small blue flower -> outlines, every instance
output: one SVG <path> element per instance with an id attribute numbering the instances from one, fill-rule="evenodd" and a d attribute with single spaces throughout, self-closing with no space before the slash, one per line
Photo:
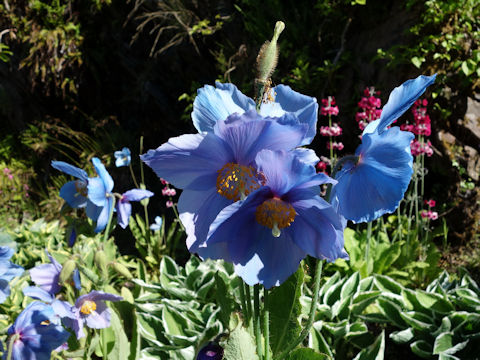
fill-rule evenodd
<path id="1" fill-rule="evenodd" d="M 115 151 L 114 155 L 116 159 L 115 165 L 118 167 L 127 166 L 129 166 L 131 161 L 131 153 L 129 148 L 125 147 L 120 151 Z"/>
<path id="2" fill-rule="evenodd" d="M 72 305 L 68 302 L 56 299 L 55 295 L 52 294 L 38 287 L 29 286 L 22 289 L 25 296 L 28 296 L 34 299 L 43 301 L 48 304 L 52 306 L 55 316 L 52 320 L 55 324 L 61 324 L 61 318 L 70 318 L 74 320 L 75 316 L 72 310 Z"/>
<path id="3" fill-rule="evenodd" d="M 232 203 L 246 196 L 260 186 L 262 179 L 255 167 L 255 157 L 261 149 L 288 150 L 298 147 L 308 130 L 308 126 L 304 124 L 290 124 L 291 115 L 287 114 L 281 118 L 264 118 L 252 110 L 241 115 L 235 114 L 230 116 L 225 120 L 217 120 L 212 132 L 188 135 L 172 138 L 165 144 L 141 156 L 142 160 L 154 170 L 157 175 L 183 191 L 179 199 L 178 206 L 181 220 L 187 231 L 187 246 L 192 253 L 198 252 L 200 246 L 206 239 L 210 225 L 221 210 Z M 309 151 L 302 151 L 297 154 L 309 160 L 313 159 Z"/>
<path id="4" fill-rule="evenodd" d="M 222 347 L 214 342 L 210 342 L 200 350 L 197 356 L 196 360 L 222 360 L 224 351 Z"/>
<path id="5" fill-rule="evenodd" d="M 195 127 L 199 132 L 212 132 L 216 123 L 220 120 L 224 120 L 234 113 L 239 114 L 255 109 L 255 103 L 253 100 L 241 93 L 235 85 L 228 83 L 225 84 L 217 82 L 215 87 L 207 85 L 199 89 L 193 105 L 192 119 Z M 313 139 L 316 133 L 316 126 L 318 109 L 318 105 L 316 99 L 299 93 L 292 90 L 289 86 L 283 85 L 278 85 L 269 91 L 267 96 L 271 99 L 261 104 L 260 115 L 267 117 L 276 117 L 280 118 L 286 115 L 293 116 L 297 123 L 306 124 L 308 129 L 300 145 L 305 145 L 310 143 Z"/>
<path id="6" fill-rule="evenodd" d="M 73 208 L 79 208 L 87 206 L 87 193 L 88 177 L 87 173 L 83 170 L 67 163 L 60 161 L 52 161 L 51 164 L 54 168 L 75 177 L 79 180 L 70 181 L 63 185 L 60 191 L 60 196 Z"/>
<path id="7" fill-rule="evenodd" d="M 303 162 L 290 152 L 263 150 L 256 157 L 257 168 L 265 177 L 264 184 L 244 200 L 235 203 L 223 209 L 218 215 L 210 227 L 207 240 L 199 252 L 200 256 L 216 259 L 220 258 L 233 263 L 237 274 L 249 285 L 260 283 L 267 288 L 278 286 L 297 270 L 300 262 L 307 254 L 314 257 L 333 261 L 339 258 L 349 258 L 343 247 L 343 233 L 344 227 L 340 218 L 331 205 L 321 198 L 319 185 L 336 181 L 323 174 L 317 174 L 314 167 Z"/>
<path id="8" fill-rule="evenodd" d="M 92 161 L 98 177 L 90 178 L 88 182 L 88 200 L 86 212 L 87 212 L 87 216 L 96 222 L 95 232 L 101 232 L 106 227 L 111 211 L 112 211 L 114 198 L 113 197 L 112 191 L 114 184 L 113 179 L 107 171 L 105 167 L 98 158 L 94 157 Z"/>
<path id="9" fill-rule="evenodd" d="M 150 229 L 153 231 L 157 231 L 161 229 L 163 220 L 160 216 L 156 216 L 155 219 L 155 223 L 154 223 L 150 225 Z"/>
<path id="10" fill-rule="evenodd" d="M 49 360 L 51 356 L 51 352 L 67 341 L 70 335 L 63 327 L 52 321 L 55 317 L 55 313 L 52 306 L 36 301 L 31 303 L 22 311 L 13 324 L 8 330 L 8 335 L 16 339 L 13 343 L 9 342 L 12 347 L 12 360 Z"/>
<path id="11" fill-rule="evenodd" d="M 381 118 L 369 124 L 364 130 L 362 137 L 362 143 L 356 150 L 356 161 L 347 161 L 335 177 L 338 182 L 332 189 L 332 203 L 344 217 L 357 223 L 372 221 L 386 213 L 392 213 L 397 207 L 407 189 L 413 172 L 413 159 L 410 149 L 410 144 L 414 136 L 411 132 L 402 131 L 397 127 L 388 128 L 393 122 L 405 112 L 435 79 L 435 75 L 431 76 L 420 76 L 415 79 L 409 80 L 393 90 L 387 103 L 382 110 Z"/>
<path id="12" fill-rule="evenodd" d="M 117 214 L 118 214 L 117 220 L 119 225 L 124 229 L 128 226 L 129 222 L 129 218 L 131 214 L 132 207 L 130 203 L 132 201 L 140 201 L 146 198 L 148 198 L 154 195 L 154 193 L 147 190 L 139 189 L 133 189 L 124 193 L 116 205 Z"/>
<path id="13" fill-rule="evenodd" d="M 10 294 L 9 282 L 14 278 L 21 275 L 25 271 L 22 267 L 13 263 L 9 260 L 13 255 L 14 251 L 10 247 L 4 246 L 0 246 L 0 303 L 3 303 Z"/>
<path id="14" fill-rule="evenodd" d="M 65 319 L 65 323 L 74 331 L 78 339 L 79 339 L 85 336 L 83 329 L 84 325 L 88 326 L 89 328 L 98 329 L 106 328 L 110 326 L 110 316 L 111 318 L 110 310 L 106 305 L 104 301 L 119 301 L 123 299 L 121 296 L 97 291 L 93 291 L 85 295 L 80 296 L 76 301 L 74 306 L 72 309 L 74 317 L 69 319 Z"/>

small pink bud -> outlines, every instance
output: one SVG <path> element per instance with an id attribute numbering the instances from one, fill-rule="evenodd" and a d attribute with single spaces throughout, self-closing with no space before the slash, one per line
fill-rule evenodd
<path id="1" fill-rule="evenodd" d="M 167 201 L 166 203 L 166 207 L 169 208 L 173 207 L 173 202 L 171 201 Z"/>

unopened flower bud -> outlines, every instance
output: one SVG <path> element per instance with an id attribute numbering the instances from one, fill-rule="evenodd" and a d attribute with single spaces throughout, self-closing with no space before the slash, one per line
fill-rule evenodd
<path id="1" fill-rule="evenodd" d="M 106 273 L 107 267 L 107 258 L 105 252 L 102 250 L 100 250 L 96 252 L 94 258 L 95 263 L 100 269 L 102 273 Z"/>
<path id="2" fill-rule="evenodd" d="M 110 264 L 114 269 L 118 273 L 128 279 L 132 279 L 133 277 L 133 276 L 126 266 L 117 262 L 111 262 Z"/>
<path id="3" fill-rule="evenodd" d="M 261 83 L 265 83 L 270 77 L 275 69 L 277 65 L 278 57 L 278 53 L 277 42 L 279 37 L 285 26 L 284 22 L 278 21 L 275 26 L 274 34 L 271 41 L 266 41 L 262 46 L 257 57 L 257 66 L 258 74 L 257 81 Z"/>
<path id="4" fill-rule="evenodd" d="M 59 283 L 63 285 L 64 284 L 68 282 L 72 275 L 76 267 L 76 263 L 74 260 L 70 259 L 64 263 L 61 271 L 59 277 Z"/>

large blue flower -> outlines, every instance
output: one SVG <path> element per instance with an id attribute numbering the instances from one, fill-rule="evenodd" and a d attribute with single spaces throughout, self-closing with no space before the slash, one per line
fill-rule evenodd
<path id="1" fill-rule="evenodd" d="M 19 276 L 23 273 L 24 269 L 22 267 L 11 262 L 9 259 L 13 256 L 14 250 L 9 247 L 5 246 L 0 246 L 0 303 L 3 303 L 10 294 L 9 282 L 15 277 Z"/>
<path id="2" fill-rule="evenodd" d="M 65 173 L 73 176 L 77 178 L 77 180 L 70 181 L 64 184 L 60 190 L 60 196 L 73 208 L 79 208 L 87 206 L 87 193 L 88 177 L 87 173 L 83 170 L 67 163 L 60 161 L 52 161 L 51 163 L 52 167 Z"/>
<path id="3" fill-rule="evenodd" d="M 237 202 L 223 209 L 212 224 L 202 252 L 206 257 L 221 258 L 234 263 L 236 272 L 249 285 L 259 283 L 268 288 L 279 285 L 297 270 L 300 262 L 307 254 L 317 258 L 333 261 L 339 257 L 344 258 L 348 257 L 343 247 L 343 228 L 341 219 L 330 204 L 321 198 L 319 185 L 336 181 L 323 174 L 317 174 L 314 167 L 303 162 L 291 152 L 263 150 L 256 157 L 257 168 L 265 177 L 264 185 L 248 196 L 245 200 Z"/>
<path id="4" fill-rule="evenodd" d="M 92 161 L 98 177 L 90 178 L 88 182 L 88 199 L 86 213 L 87 211 L 87 216 L 96 222 L 95 232 L 100 232 L 106 227 L 111 211 L 112 211 L 114 198 L 112 192 L 114 184 L 113 179 L 107 171 L 105 167 L 98 158 L 94 157 Z"/>
<path id="5" fill-rule="evenodd" d="M 55 314 L 52 306 L 36 301 L 28 305 L 17 318 L 14 323 L 8 330 L 9 336 L 15 337 L 14 343 L 8 342 L 12 347 L 12 360 L 49 360 L 51 356 L 51 352 L 67 341 L 71 334 L 62 327 L 54 323 Z"/>
<path id="6" fill-rule="evenodd" d="M 228 83 L 225 84 L 217 82 L 215 87 L 207 85 L 199 89 L 194 102 L 194 108 L 192 114 L 192 118 L 195 128 L 200 132 L 208 132 L 212 131 L 217 121 L 224 120 L 229 116 L 235 113 L 242 114 L 247 111 L 255 109 L 255 102 L 250 98 L 241 93 L 235 85 Z M 269 100 L 261 104 L 260 115 L 268 117 L 281 117 L 287 114 L 294 115 L 297 122 L 308 125 L 308 130 L 300 145 L 304 145 L 309 144 L 313 139 L 316 133 L 316 126 L 318 109 L 318 105 L 316 99 L 299 93 L 294 91 L 287 85 L 279 85 L 269 90 L 267 97 Z"/>
<path id="7" fill-rule="evenodd" d="M 241 115 L 232 115 L 225 120 L 218 120 L 212 132 L 190 135 L 185 135 L 171 139 L 160 147 L 141 156 L 142 160 L 154 170 L 158 176 L 165 179 L 176 187 L 184 190 L 180 197 L 178 206 L 181 220 L 187 231 L 187 246 L 191 252 L 197 252 L 202 256 L 200 246 L 205 240 L 210 225 L 220 211 L 228 205 L 246 196 L 260 186 L 262 179 L 256 170 L 254 161 L 257 154 L 261 149 L 286 150 L 294 148 L 302 141 L 308 126 L 302 124 L 282 125 L 288 123 L 291 116 L 287 114 L 280 118 L 263 118 L 254 111 L 249 111 Z M 308 161 L 312 161 L 311 151 L 304 150 L 295 152 Z"/>
<path id="8" fill-rule="evenodd" d="M 397 127 L 388 128 L 388 126 L 405 112 L 435 79 L 435 75 L 431 76 L 420 76 L 415 79 L 409 80 L 393 90 L 387 103 L 383 108 L 381 118 L 369 124 L 365 129 L 362 136 L 362 143 L 355 152 L 356 159 L 347 161 L 335 177 L 339 182 L 333 187 L 332 196 L 332 201 L 344 217 L 357 223 L 371 221 L 387 213 L 394 212 L 408 187 L 413 171 L 413 159 L 410 149 L 410 143 L 414 136 L 411 132 L 402 131 Z"/>

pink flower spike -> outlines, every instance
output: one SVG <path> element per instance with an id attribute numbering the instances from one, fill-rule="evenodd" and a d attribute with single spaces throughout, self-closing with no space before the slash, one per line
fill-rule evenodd
<path id="1" fill-rule="evenodd" d="M 166 187 L 162 189 L 162 195 L 164 196 L 168 196 L 169 192 L 169 188 Z"/>
<path id="2" fill-rule="evenodd" d="M 160 178 L 161 184 L 164 185 L 168 185 L 169 183 L 169 182 L 162 178 Z"/>
<path id="3" fill-rule="evenodd" d="M 166 207 L 169 208 L 173 207 L 173 202 L 171 201 L 167 201 L 166 203 Z"/>
<path id="4" fill-rule="evenodd" d="M 430 218 L 432 220 L 437 220 L 438 218 L 438 213 L 434 211 L 432 213 L 431 211 Z"/>

